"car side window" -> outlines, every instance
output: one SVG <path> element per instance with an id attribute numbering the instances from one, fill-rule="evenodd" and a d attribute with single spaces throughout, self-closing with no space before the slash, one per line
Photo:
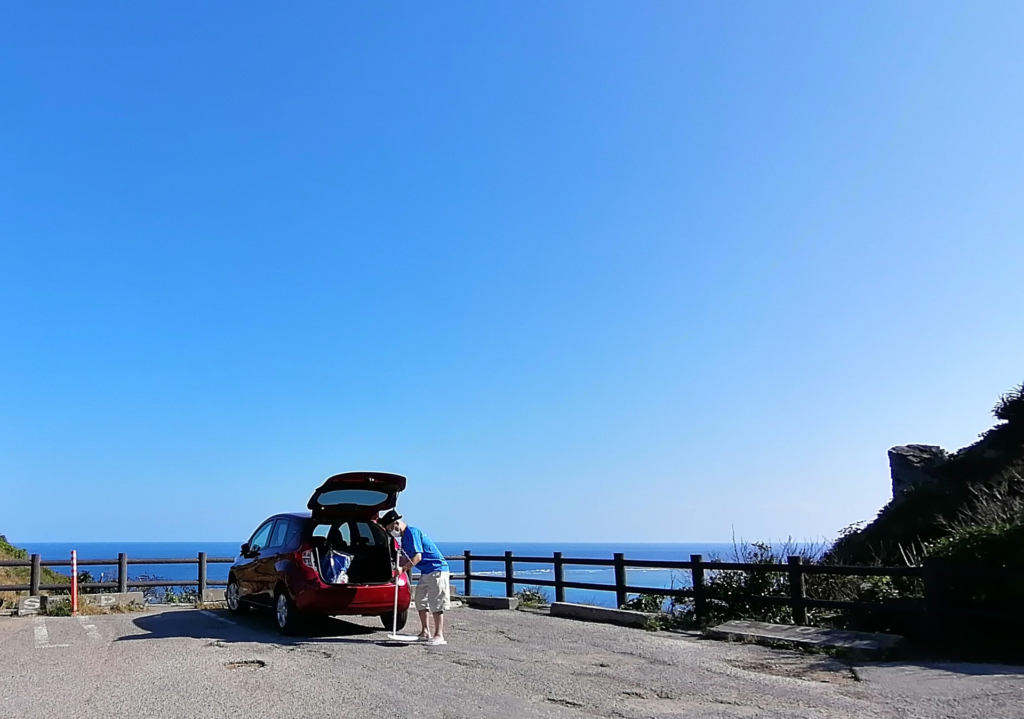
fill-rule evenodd
<path id="1" fill-rule="evenodd" d="M 300 522 L 290 521 L 288 523 L 288 531 L 284 540 L 284 546 L 289 547 L 293 546 L 298 543 L 302 528 Z"/>
<path id="2" fill-rule="evenodd" d="M 291 522 L 287 520 L 279 519 L 276 524 L 270 540 L 269 547 L 276 548 L 285 546 L 287 542 L 286 538 L 290 533 Z"/>
<path id="3" fill-rule="evenodd" d="M 272 519 L 260 527 L 254 534 L 250 542 L 250 551 L 255 551 L 263 549 L 267 547 L 269 542 L 272 527 L 275 525 Z"/>

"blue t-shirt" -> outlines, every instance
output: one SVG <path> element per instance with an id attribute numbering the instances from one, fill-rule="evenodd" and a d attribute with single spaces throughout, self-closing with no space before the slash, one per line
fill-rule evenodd
<path id="1" fill-rule="evenodd" d="M 417 553 L 421 554 L 421 559 L 415 567 L 423 574 L 429 574 L 441 571 L 450 571 L 443 555 L 434 543 L 417 528 L 408 525 L 401 538 L 402 549 L 410 558 L 414 557 Z"/>

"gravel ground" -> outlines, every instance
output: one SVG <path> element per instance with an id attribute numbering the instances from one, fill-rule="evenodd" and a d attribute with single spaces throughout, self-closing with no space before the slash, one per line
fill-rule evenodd
<path id="1" fill-rule="evenodd" d="M 222 611 L 157 609 L 138 614 L 61 618 L 0 618 L 0 717 L 26 719 L 73 714 L 78 717 L 315 717 L 536 717 L 857 717 L 862 719 L 964 717 L 1020 719 L 1024 714 L 1024 668 L 965 664 L 846 664 L 827 657 L 551 618 L 530 612 L 485 611 L 462 608 L 449 612 L 449 646 L 391 645 L 376 619 L 326 620 L 298 638 L 279 638 L 268 615 L 235 620 Z"/>

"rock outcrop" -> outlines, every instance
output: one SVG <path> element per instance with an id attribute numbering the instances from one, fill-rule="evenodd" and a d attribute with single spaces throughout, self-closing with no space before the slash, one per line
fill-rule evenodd
<path id="1" fill-rule="evenodd" d="M 891 448 L 888 453 L 892 486 L 893 501 L 900 501 L 911 488 L 940 482 L 939 468 L 948 461 L 949 455 L 942 447 L 931 445 L 911 444 Z"/>

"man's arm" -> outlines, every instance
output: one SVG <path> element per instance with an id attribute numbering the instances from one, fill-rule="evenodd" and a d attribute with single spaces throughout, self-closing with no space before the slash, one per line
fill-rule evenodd
<path id="1" fill-rule="evenodd" d="M 407 560 L 409 561 L 402 565 L 402 572 L 408 573 L 422 558 L 422 554 L 418 552 L 412 557 Z"/>
<path id="2" fill-rule="evenodd" d="M 406 565 L 403 565 L 403 571 L 408 572 L 417 564 L 421 561 L 423 548 L 422 541 L 418 532 L 411 529 L 406 530 L 409 534 L 411 549 L 413 553 Z"/>

